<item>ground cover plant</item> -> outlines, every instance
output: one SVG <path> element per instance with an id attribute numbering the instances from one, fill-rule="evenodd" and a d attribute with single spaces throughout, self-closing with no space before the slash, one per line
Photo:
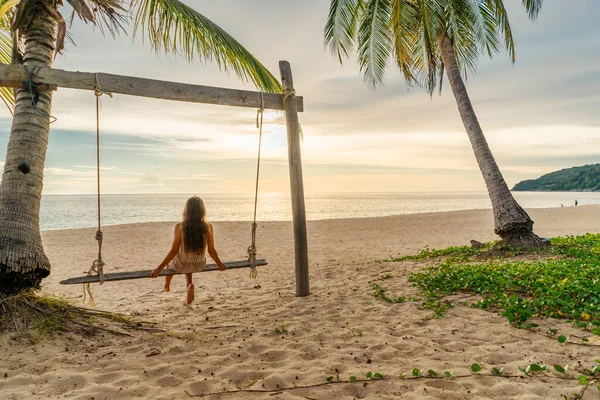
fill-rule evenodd
<path id="1" fill-rule="evenodd" d="M 532 250 L 506 247 L 500 254 L 492 242 L 476 248 L 469 246 L 450 247 L 442 250 L 425 249 L 415 256 L 405 257 L 391 261 L 418 260 L 439 260 L 440 263 L 410 275 L 409 280 L 420 289 L 425 299 L 424 305 L 434 309 L 442 305 L 444 297 L 460 293 L 471 293 L 480 295 L 480 300 L 472 304 L 473 307 L 498 310 L 512 323 L 520 327 L 532 327 L 536 324 L 525 324 L 531 317 L 548 317 L 566 319 L 596 335 L 600 335 L 600 234 L 588 234 L 581 236 L 558 237 L 551 239 L 551 247 Z"/>

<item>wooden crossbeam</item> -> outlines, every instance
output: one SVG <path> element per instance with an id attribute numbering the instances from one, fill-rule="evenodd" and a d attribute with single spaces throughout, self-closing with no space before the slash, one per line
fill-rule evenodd
<path id="1" fill-rule="evenodd" d="M 103 91 L 127 95 L 187 102 L 255 108 L 261 108 L 261 92 L 205 86 L 118 75 L 102 73 L 97 73 L 98 79 Z M 34 81 L 65 88 L 85 90 L 94 90 L 96 83 L 96 73 L 76 72 L 50 68 L 41 68 L 35 75 Z M 28 79 L 28 74 L 24 66 L 0 64 L 0 86 L 15 87 L 15 82 L 21 82 Z M 283 96 L 280 94 L 264 93 L 264 109 L 283 110 Z M 298 112 L 303 112 L 303 99 L 300 95 L 295 97 Z"/>
<path id="2" fill-rule="evenodd" d="M 4 80 L 0 79 L 1 84 L 0 85 L 1 86 L 17 89 L 25 88 L 27 83 L 27 82 L 23 81 L 11 80 Z M 38 82 L 34 82 L 38 90 L 46 90 L 57 91 L 57 85 Z"/>
<path id="3" fill-rule="evenodd" d="M 152 270 L 142 270 L 140 271 L 132 271 L 104 274 L 104 281 L 116 281 L 148 278 Z M 100 283 L 100 278 L 97 274 L 90 276 L 85 276 L 66 279 L 59 282 L 61 284 L 73 284 L 96 283 Z M 250 262 L 246 260 L 244 261 L 224 262 L 228 269 L 246 268 L 250 266 Z M 215 264 L 207 264 L 203 272 L 217 271 L 219 267 Z M 180 273 L 165 269 L 161 271 L 160 276 L 177 275 Z M 269 265 L 265 259 L 257 259 L 257 266 Z"/>

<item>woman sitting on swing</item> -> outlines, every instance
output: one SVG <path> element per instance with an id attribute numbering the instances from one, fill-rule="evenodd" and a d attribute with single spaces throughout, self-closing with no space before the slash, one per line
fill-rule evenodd
<path id="1" fill-rule="evenodd" d="M 172 246 L 170 251 L 160 265 L 150 273 L 150 278 L 157 278 L 164 268 L 181 273 L 185 273 L 187 284 L 187 306 L 194 302 L 194 286 L 192 282 L 192 273 L 203 271 L 206 265 L 206 251 L 218 266 L 220 271 L 226 270 L 226 266 L 221 261 L 214 246 L 214 233 L 212 225 L 205 218 L 206 212 L 204 204 L 200 198 L 193 196 L 186 201 L 182 222 L 176 224 Z M 173 275 L 165 276 L 165 284 L 163 292 L 169 292 Z"/>

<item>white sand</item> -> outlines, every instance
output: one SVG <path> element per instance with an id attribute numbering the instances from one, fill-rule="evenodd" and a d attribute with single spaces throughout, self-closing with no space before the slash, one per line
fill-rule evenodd
<path id="1" fill-rule="evenodd" d="M 192 308 L 184 307 L 184 277 L 175 277 L 171 293 L 161 294 L 162 280 L 132 280 L 93 287 L 98 308 L 133 315 L 142 320 L 157 321 L 170 335 L 134 333 L 135 338 L 122 338 L 106 335 L 93 340 L 59 335 L 30 346 L 0 335 L 0 399 L 68 398 L 73 399 L 176 399 L 228 389 L 257 389 L 321 383 L 329 376 L 362 378 L 367 371 L 382 372 L 389 378 L 381 382 L 326 385 L 310 389 L 295 389 L 278 394 L 244 393 L 210 396 L 219 399 L 343 399 L 360 398 L 383 399 L 560 399 L 581 389 L 576 382 L 548 377 L 507 379 L 474 375 L 453 380 L 399 380 L 397 374 L 416 368 L 453 371 L 458 375 L 468 375 L 469 366 L 476 361 L 488 370 L 493 366 L 504 367 L 507 374 L 519 375 L 517 368 L 534 362 L 589 367 L 599 355 L 598 347 L 559 344 L 557 340 L 511 327 L 505 319 L 494 313 L 462 306 L 451 308 L 443 319 L 424 320 L 432 311 L 419 310 L 416 303 L 388 304 L 373 297 L 369 281 L 378 279 L 385 272 L 394 276 L 380 283 L 392 295 L 417 296 L 417 291 L 407 283 L 406 274 L 420 266 L 415 263 L 376 263 L 391 256 L 412 254 L 426 245 L 436 248 L 494 239 L 490 210 L 481 210 L 378 218 L 317 221 L 309 222 L 311 295 L 305 298 L 295 298 L 292 231 L 290 222 L 260 222 L 258 232 L 259 256 L 269 259 L 270 265 L 260 268 L 257 283 L 247 280 L 247 270 L 195 274 L 196 300 Z M 160 262 L 170 247 L 173 223 L 148 223 L 105 228 L 104 254 L 107 272 L 153 268 Z M 44 244 L 54 268 L 50 277 L 44 281 L 44 291 L 81 301 L 81 286 L 61 286 L 57 281 L 84 273 L 97 255 L 94 229 L 43 232 Z M 538 235 L 552 236 L 599 231 L 600 205 L 530 210 Z M 216 222 L 216 245 L 223 261 L 243 259 L 249 242 L 250 223 Z M 545 320 L 539 324 L 573 334 L 579 331 L 559 320 Z M 274 328 L 283 324 L 290 333 L 282 336 L 275 333 Z M 587 399 L 599 398 L 596 388 L 585 393 Z M 155 349 L 161 350 L 159 355 L 147 357 Z"/>

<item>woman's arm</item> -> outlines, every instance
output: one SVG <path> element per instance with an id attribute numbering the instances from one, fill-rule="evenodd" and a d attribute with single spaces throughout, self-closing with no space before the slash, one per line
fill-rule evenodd
<path id="1" fill-rule="evenodd" d="M 214 243 L 214 233 L 212 225 L 208 222 L 207 221 L 208 233 L 207 238 L 207 242 L 208 252 L 210 256 L 215 262 L 218 266 L 220 271 L 222 271 L 226 270 L 226 266 L 222 263 L 215 248 Z"/>
<path id="2" fill-rule="evenodd" d="M 158 267 L 152 271 L 149 278 L 157 278 L 162 270 L 176 257 L 179 251 L 180 244 L 181 238 L 181 223 L 177 223 L 175 227 L 174 232 L 174 236 L 171 249 L 170 250 L 164 259 Z"/>

